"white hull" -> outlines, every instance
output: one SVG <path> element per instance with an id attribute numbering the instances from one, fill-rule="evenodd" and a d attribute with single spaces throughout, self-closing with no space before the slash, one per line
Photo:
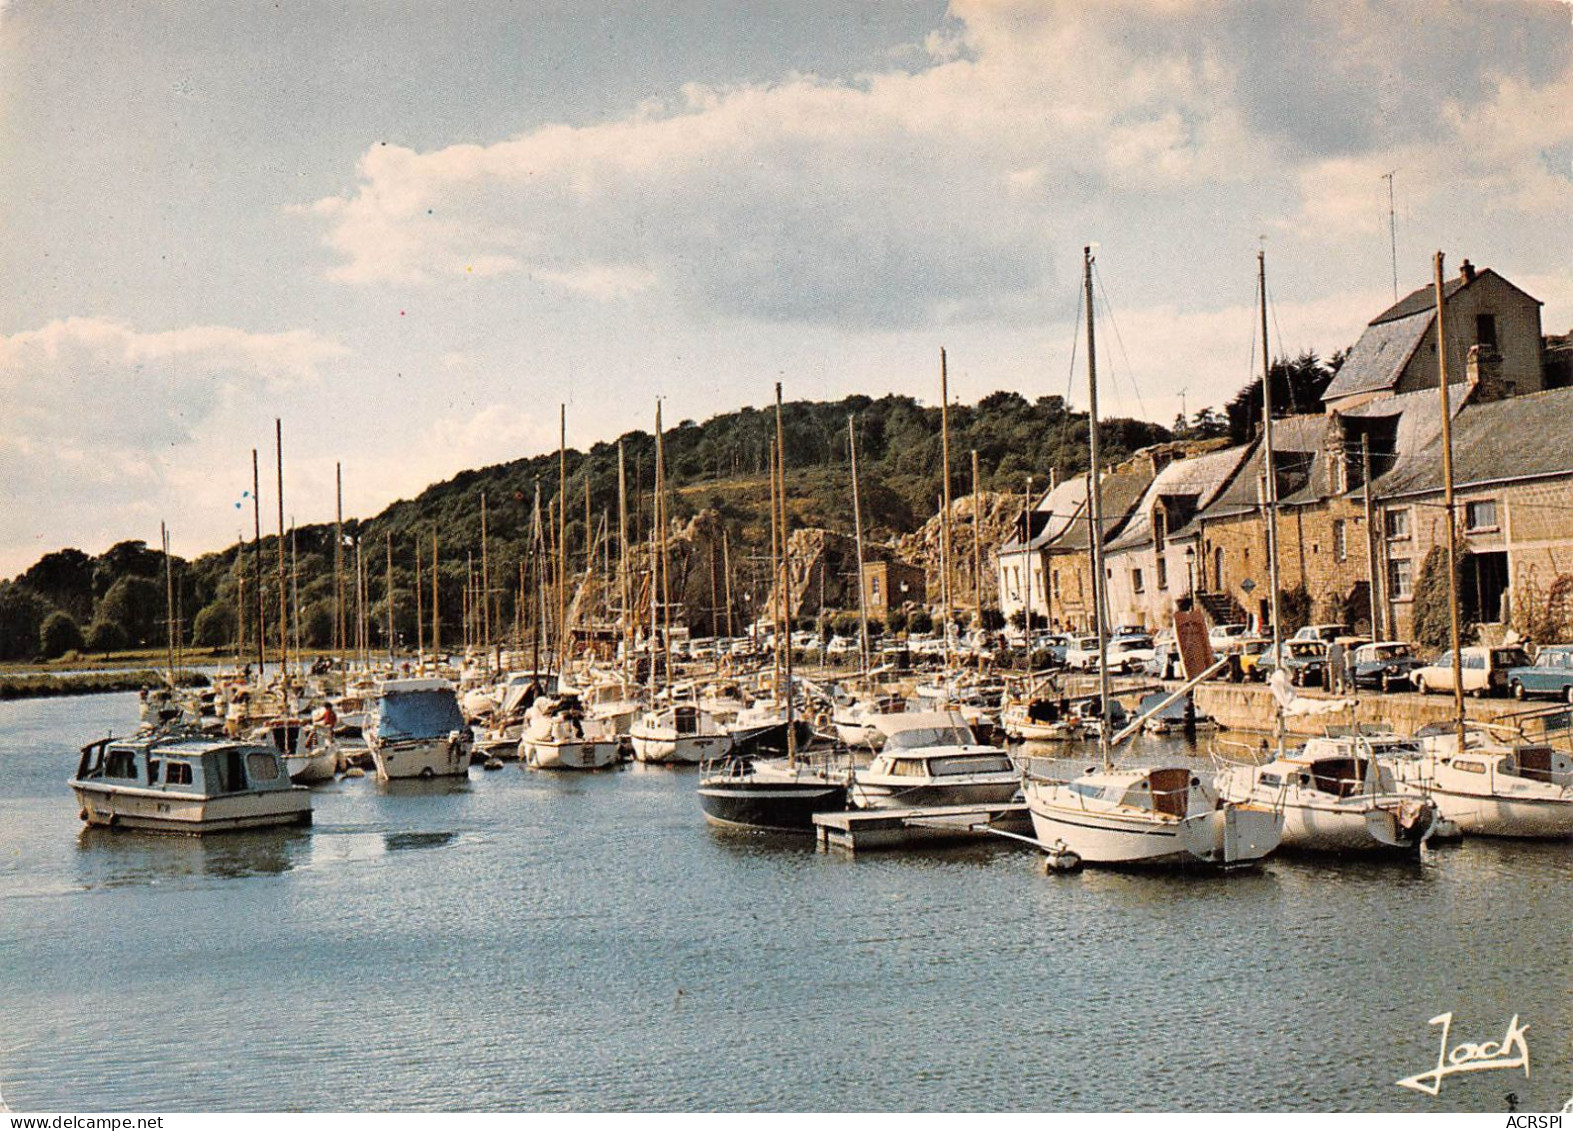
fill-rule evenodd
<path id="1" fill-rule="evenodd" d="M 1543 839 L 1573 838 L 1573 796 L 1556 799 L 1517 799 L 1499 796 L 1476 795 L 1449 791 L 1433 786 L 1428 793 L 1444 818 L 1453 821 L 1464 834 L 1475 835 Z"/>
<path id="2" fill-rule="evenodd" d="M 1024 790 L 1037 839 L 1046 846 L 1063 845 L 1089 864 L 1144 866 L 1191 865 L 1227 866 L 1247 864 L 1265 857 L 1278 846 L 1284 828 L 1281 815 L 1263 808 L 1230 806 L 1181 818 L 1161 813 L 1128 809 L 1101 809 L 1081 805 L 1079 797 L 1060 784 L 1032 782 Z"/>
<path id="3" fill-rule="evenodd" d="M 292 782 L 304 785 L 332 781 L 336 774 L 339 756 L 337 748 L 331 744 L 313 751 L 282 756 L 288 774 Z"/>
<path id="4" fill-rule="evenodd" d="M 295 824 L 310 824 L 312 816 L 309 792 L 302 788 L 226 795 L 209 798 L 167 791 L 92 784 L 73 784 L 82 819 L 91 825 L 191 834 Z"/>
<path id="5" fill-rule="evenodd" d="M 1410 851 L 1417 849 L 1430 823 L 1422 822 L 1418 835 L 1405 833 L 1392 807 L 1374 806 L 1367 803 L 1347 806 L 1319 805 L 1285 805 L 1283 848 L 1297 850 L 1346 852 L 1352 853 L 1389 850 Z"/>
<path id="6" fill-rule="evenodd" d="M 526 738 L 517 745 L 520 755 L 528 767 L 543 769 L 593 770 L 615 765 L 620 760 L 620 742 L 616 740 L 581 740 L 557 741 Z"/>
<path id="7" fill-rule="evenodd" d="M 371 748 L 378 779 L 382 781 L 401 779 L 447 776 L 467 776 L 470 760 L 469 744 L 444 737 L 385 745 L 379 742 L 372 742 Z"/>
<path id="8" fill-rule="evenodd" d="M 727 734 L 673 735 L 636 729 L 631 737 L 635 759 L 641 762 L 657 764 L 696 764 L 724 756 L 732 748 L 732 739 Z"/>

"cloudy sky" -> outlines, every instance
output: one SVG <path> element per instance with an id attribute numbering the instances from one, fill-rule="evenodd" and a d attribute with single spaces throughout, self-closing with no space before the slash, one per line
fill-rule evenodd
<path id="1" fill-rule="evenodd" d="M 569 443 L 580 446 L 650 424 L 658 395 L 671 422 L 767 401 L 778 378 L 792 399 L 896 391 L 938 402 L 938 347 L 950 351 L 953 395 L 966 401 L 1003 387 L 1031 397 L 1068 392 L 1081 245 L 1093 241 L 1110 310 L 1105 396 L 1116 410 L 1168 422 L 1180 407 L 1222 403 L 1251 373 L 1255 251 L 1267 247 L 1275 352 L 1344 348 L 1392 297 L 1385 172 L 1395 171 L 1399 288 L 1426 283 L 1433 249 L 1495 268 L 1543 301 L 1548 331 L 1573 327 L 1573 9 L 1557 0 L 1283 2 L 972 0 L 873 3 L 596 0 L 284 0 L 280 3 L 0 0 L 0 577 L 65 544 L 94 552 L 170 523 L 177 553 L 217 549 L 249 524 L 250 449 L 270 463 L 274 416 L 284 419 L 287 511 L 306 522 L 332 518 L 334 461 L 343 461 L 347 512 L 366 515 L 456 471 L 555 448 L 557 403 L 568 403 Z"/>

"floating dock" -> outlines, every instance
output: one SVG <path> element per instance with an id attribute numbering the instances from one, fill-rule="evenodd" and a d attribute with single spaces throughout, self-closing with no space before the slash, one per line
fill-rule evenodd
<path id="1" fill-rule="evenodd" d="M 875 809 L 814 814 L 817 845 L 820 849 L 853 852 L 996 839 L 996 832 L 1030 836 L 1032 827 L 1027 805 L 1023 802 L 980 805 L 897 809 Z"/>

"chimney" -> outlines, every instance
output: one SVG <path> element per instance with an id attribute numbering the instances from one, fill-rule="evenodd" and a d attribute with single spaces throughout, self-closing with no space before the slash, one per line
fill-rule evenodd
<path id="1" fill-rule="evenodd" d="M 1460 278 L 1465 285 L 1473 282 L 1476 276 L 1476 270 L 1473 264 L 1466 258 L 1461 262 L 1460 273 Z"/>

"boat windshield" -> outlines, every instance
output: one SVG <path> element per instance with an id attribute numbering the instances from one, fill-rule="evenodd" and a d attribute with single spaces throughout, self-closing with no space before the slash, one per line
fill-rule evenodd
<path id="1" fill-rule="evenodd" d="M 465 723 L 452 690 L 430 690 L 401 693 L 384 697 L 380 703 L 378 729 L 379 738 L 385 742 L 405 739 L 438 737 L 464 728 Z"/>
<path id="2" fill-rule="evenodd" d="M 974 741 L 969 728 L 963 726 L 947 727 L 917 728 L 899 731 L 889 736 L 885 744 L 887 749 L 919 749 L 932 747 L 968 745 Z"/>
<path id="3" fill-rule="evenodd" d="M 942 777 L 977 774 L 1015 773 L 1015 766 L 1007 754 L 983 754 L 934 758 L 928 760 L 928 767 L 931 777 Z"/>

